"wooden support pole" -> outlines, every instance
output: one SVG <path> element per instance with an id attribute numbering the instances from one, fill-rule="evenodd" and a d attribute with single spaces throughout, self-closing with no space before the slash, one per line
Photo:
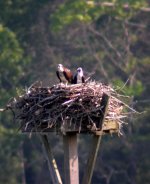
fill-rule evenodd
<path id="1" fill-rule="evenodd" d="M 91 182 L 92 177 L 94 169 L 97 156 L 99 149 L 100 144 L 102 136 L 102 134 L 98 136 L 97 135 L 93 135 L 92 145 L 91 146 L 89 155 L 86 167 L 85 166 L 85 170 L 83 178 L 82 184 L 90 184 Z M 108 107 L 108 103 L 109 97 L 107 94 L 105 94 L 102 96 L 101 105 L 101 110 L 100 108 L 101 112 L 101 116 L 100 121 L 97 128 L 101 128 L 102 133 L 103 132 L 102 125 L 103 127 L 103 122 L 104 122 Z"/>
<path id="2" fill-rule="evenodd" d="M 77 142 L 77 134 L 75 133 L 70 133 L 72 134 L 68 134 L 63 136 L 64 152 L 64 164 L 65 180 L 65 184 L 79 184 L 79 174 L 78 159 Z"/>
<path id="3" fill-rule="evenodd" d="M 98 127 L 101 131 L 103 123 L 105 119 L 108 107 L 109 96 L 108 95 L 104 93 L 102 97 L 101 103 L 100 106 L 100 116 L 99 114 L 100 118 L 100 119 L 97 125 L 97 129 Z"/>
<path id="4" fill-rule="evenodd" d="M 50 173 L 50 174 L 53 184 L 62 184 L 62 182 L 60 174 L 58 169 L 57 166 L 56 162 L 52 153 L 50 145 L 48 141 L 48 139 L 46 135 L 41 135 L 42 140 L 44 145 L 47 156 L 48 165 Z"/>

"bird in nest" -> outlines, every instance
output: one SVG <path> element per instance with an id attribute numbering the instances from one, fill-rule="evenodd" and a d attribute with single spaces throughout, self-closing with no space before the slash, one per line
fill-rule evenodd
<path id="1" fill-rule="evenodd" d="M 77 70 L 77 71 L 73 78 L 73 82 L 71 83 L 76 84 L 85 83 L 85 79 L 84 75 L 83 70 L 80 66 Z"/>
<path id="2" fill-rule="evenodd" d="M 73 80 L 73 75 L 70 69 L 69 69 L 65 67 L 61 64 L 58 64 L 57 70 L 56 73 L 57 76 L 60 81 L 60 83 L 65 83 L 67 86 L 68 83 L 71 84 Z"/>

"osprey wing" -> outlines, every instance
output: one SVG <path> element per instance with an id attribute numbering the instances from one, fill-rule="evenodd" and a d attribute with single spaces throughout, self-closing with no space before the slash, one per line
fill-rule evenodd
<path id="1" fill-rule="evenodd" d="M 73 76 L 71 71 L 69 69 L 65 68 L 63 73 L 66 79 L 69 83 L 72 83 Z"/>
<path id="2" fill-rule="evenodd" d="M 77 84 L 77 74 L 75 74 L 72 81 L 72 84 Z"/>
<path id="3" fill-rule="evenodd" d="M 86 77 L 82 76 L 82 83 L 85 83 L 85 78 Z"/>
<path id="4" fill-rule="evenodd" d="M 59 72 L 60 71 L 56 71 L 56 74 L 58 78 L 60 81 L 61 82 L 62 82 Z"/>

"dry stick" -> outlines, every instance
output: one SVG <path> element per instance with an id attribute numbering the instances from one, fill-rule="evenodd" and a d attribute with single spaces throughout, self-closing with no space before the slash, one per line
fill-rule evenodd
<path id="1" fill-rule="evenodd" d="M 86 116 L 92 117 L 87 119 L 87 125 L 89 125 L 93 122 L 91 121 L 93 116 L 98 117 L 100 112 L 99 108 L 100 104 L 99 104 L 103 93 L 110 93 L 114 95 L 111 97 L 108 112 L 107 119 L 117 118 L 115 119 L 117 120 L 122 117 L 122 111 L 118 111 L 116 110 L 122 106 L 121 104 L 126 104 L 120 100 L 115 97 L 119 95 L 116 91 L 112 88 L 103 84 L 94 82 L 91 82 L 86 84 L 77 84 L 65 87 L 60 86 L 55 86 L 51 88 L 51 93 L 47 92 L 48 88 L 42 88 L 40 89 L 36 87 L 32 89 L 30 95 L 25 94 L 24 96 L 20 97 L 15 101 L 7 104 L 11 107 L 15 114 L 15 119 L 21 122 L 22 126 L 20 128 L 25 131 L 30 131 L 31 128 L 34 128 L 33 121 L 39 126 L 39 130 L 44 131 L 46 123 L 48 123 L 47 129 L 53 127 L 53 122 L 59 125 L 60 119 L 62 117 L 59 115 L 63 113 L 64 118 L 71 118 L 75 123 L 76 118 L 81 119 L 81 117 L 88 117 Z M 136 112 L 130 108 L 126 105 L 123 106 L 126 107 L 133 112 Z M 23 129 L 30 124 L 29 129 Z M 23 105 L 19 105 L 23 103 Z M 39 121 L 41 124 L 39 125 Z"/>
<path id="2" fill-rule="evenodd" d="M 104 129 L 100 127 L 103 127 L 103 125 L 106 115 L 108 107 L 109 96 L 107 94 L 103 94 L 100 108 L 101 112 L 101 116 L 100 121 L 97 128 L 101 128 L 101 135 L 98 136 L 96 135 L 93 136 L 92 147 L 90 151 L 89 156 L 84 174 L 82 184 L 90 184 L 91 182 L 92 177 L 93 173 L 96 160 L 100 144 L 102 136 L 103 130 Z"/>
<path id="3" fill-rule="evenodd" d="M 58 169 L 57 166 L 56 162 L 53 155 L 49 144 L 48 139 L 46 135 L 41 135 L 42 140 L 47 154 L 47 159 L 50 172 L 50 173 L 52 180 L 53 184 L 62 184 L 62 182 L 60 174 Z"/>

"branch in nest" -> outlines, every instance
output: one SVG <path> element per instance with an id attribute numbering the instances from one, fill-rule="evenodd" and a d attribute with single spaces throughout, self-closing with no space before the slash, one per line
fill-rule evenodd
<path id="1" fill-rule="evenodd" d="M 69 85 L 68 86 L 62 85 L 55 85 L 51 87 L 45 87 L 32 85 L 29 90 L 26 91 L 25 94 L 19 97 L 8 103 L 8 105 L 13 111 L 15 115 L 15 120 L 21 122 L 21 129 L 26 131 L 29 127 L 30 131 L 34 128 L 37 132 L 39 128 L 41 132 L 47 129 L 52 129 L 58 131 L 60 131 L 66 127 L 73 131 L 74 129 L 79 131 L 86 130 L 92 132 L 95 125 L 95 132 L 97 128 L 96 126 L 99 121 L 101 114 L 101 108 L 100 106 L 103 93 L 109 94 L 110 98 L 108 106 L 108 111 L 106 115 L 106 120 L 112 122 L 110 121 L 115 121 L 119 125 L 122 121 L 128 114 L 123 113 L 124 107 L 128 108 L 132 112 L 137 112 L 126 104 L 116 97 L 120 95 L 111 87 L 97 82 L 88 82 L 83 84 Z M 121 132 L 120 128 L 118 131 Z"/>

